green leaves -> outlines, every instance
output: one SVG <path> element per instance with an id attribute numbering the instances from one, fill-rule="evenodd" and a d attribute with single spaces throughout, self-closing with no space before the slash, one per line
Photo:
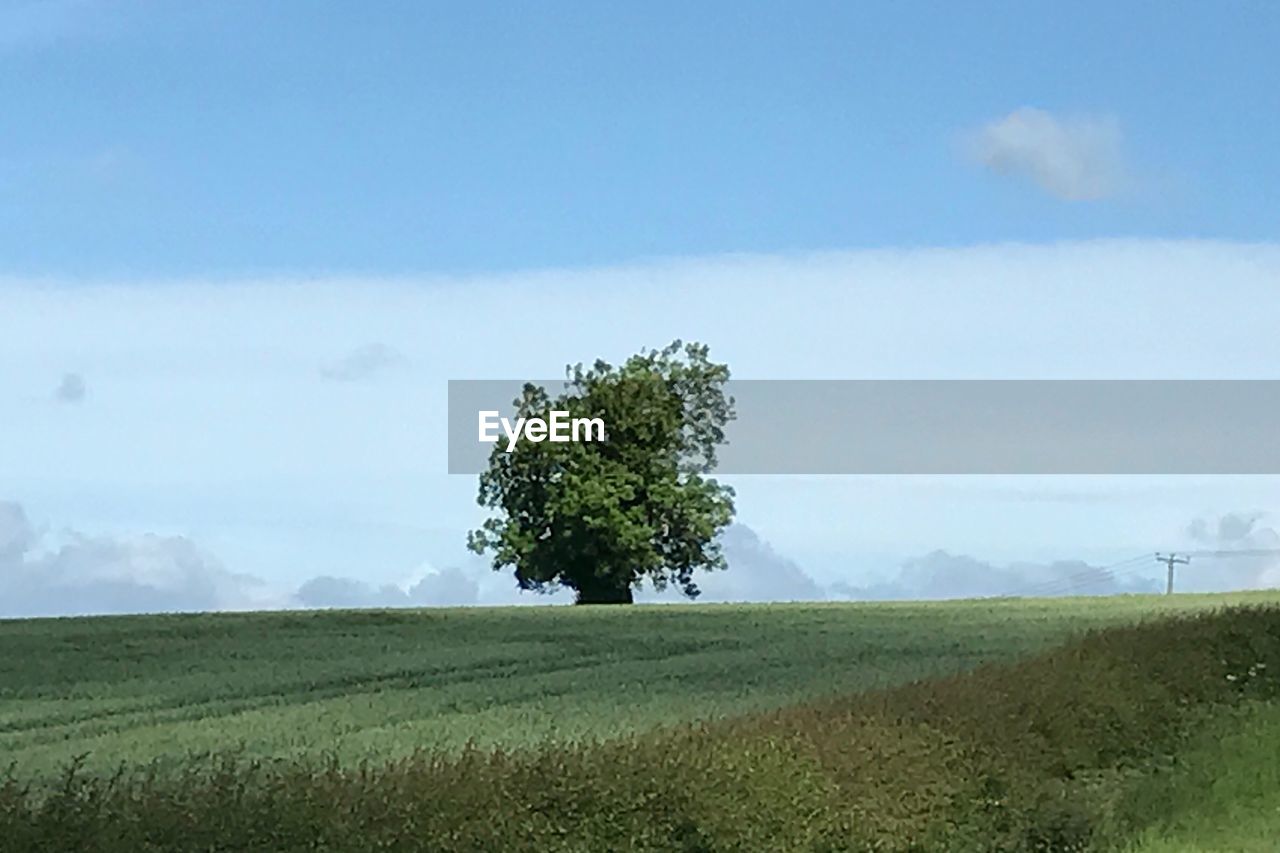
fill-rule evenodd
<path id="1" fill-rule="evenodd" d="M 492 552 L 495 571 L 513 566 L 520 587 L 542 591 L 564 586 L 577 590 L 579 603 L 631 601 L 631 591 L 647 577 L 659 590 L 674 582 L 689 596 L 697 596 L 694 571 L 722 569 L 725 565 L 716 536 L 733 518 L 732 490 L 707 477 L 716 465 L 716 450 L 725 440 L 724 428 L 734 416 L 733 401 L 723 390 L 730 374 L 727 365 L 711 363 L 706 345 L 676 341 L 662 349 L 641 352 L 617 367 L 598 360 L 589 369 L 580 364 L 566 368 L 567 390 L 554 399 L 542 388 L 527 384 L 515 402 L 517 418 L 549 418 L 550 411 L 567 411 L 570 418 L 600 418 L 605 423 L 605 442 L 535 442 L 522 438 L 510 452 L 496 445 L 479 483 L 478 503 L 497 513 L 468 537 L 468 546 L 478 553 Z"/>

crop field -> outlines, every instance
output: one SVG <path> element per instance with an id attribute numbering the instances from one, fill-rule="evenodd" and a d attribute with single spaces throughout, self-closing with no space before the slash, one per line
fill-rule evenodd
<path id="1" fill-rule="evenodd" d="M 368 850 L 709 851 L 1127 851 L 1272 851 L 1280 798 L 1280 593 L 820 605 L 592 607 L 308 612 L 0 621 L 0 851 Z"/>
<path id="2" fill-rule="evenodd" d="M 823 696 L 848 694 L 1009 660 L 1049 647 L 1087 628 L 1128 623 L 1168 612 L 1277 599 L 1268 593 L 1224 596 L 1131 597 L 912 603 L 579 608 L 567 607 L 183 615 L 0 621 L 0 753 L 21 779 L 51 778 L 75 759 L 92 772 L 110 771 L 122 764 L 179 765 L 192 756 L 233 751 L 249 758 L 335 756 L 344 763 L 393 759 L 423 749 L 455 750 L 467 744 L 508 747 L 612 737 L 658 726 L 774 708 Z"/>

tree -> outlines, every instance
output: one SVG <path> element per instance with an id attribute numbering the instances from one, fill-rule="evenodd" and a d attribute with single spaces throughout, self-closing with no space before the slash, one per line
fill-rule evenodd
<path id="1" fill-rule="evenodd" d="M 568 412 L 571 418 L 599 418 L 604 422 L 605 441 L 537 442 L 522 436 L 509 453 L 502 443 L 496 445 L 480 478 L 478 503 L 496 512 L 468 537 L 469 548 L 478 553 L 492 552 L 495 571 L 513 567 L 520 588 L 541 591 L 565 587 L 575 590 L 577 603 L 630 603 L 645 577 L 659 590 L 675 583 L 689 598 L 699 595 L 694 571 L 726 568 L 717 535 L 733 517 L 733 490 L 710 478 L 727 423 L 734 418 L 733 399 L 725 395 L 728 365 L 711 363 L 706 345 L 676 341 L 663 349 L 643 351 L 616 367 L 600 360 L 587 370 L 580 364 L 566 368 L 565 391 L 553 399 L 545 389 L 528 383 L 515 403 L 517 418 L 549 418 L 552 411 Z"/>

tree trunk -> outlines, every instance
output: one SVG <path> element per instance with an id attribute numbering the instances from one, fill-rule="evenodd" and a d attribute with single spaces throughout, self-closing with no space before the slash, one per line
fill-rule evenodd
<path id="1" fill-rule="evenodd" d="M 577 588 L 575 604 L 633 604 L 633 593 L 629 584 L 620 585 L 612 584 L 597 578 L 592 577 Z"/>

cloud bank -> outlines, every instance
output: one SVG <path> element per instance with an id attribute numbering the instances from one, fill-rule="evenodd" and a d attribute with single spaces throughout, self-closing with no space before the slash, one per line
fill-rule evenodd
<path id="1" fill-rule="evenodd" d="M 408 583 L 375 585 L 348 577 L 320 576 L 304 582 L 294 597 L 298 605 L 310 608 L 406 607 L 570 603 L 573 595 L 568 589 L 542 595 L 519 591 L 510 572 L 493 572 L 485 562 L 476 558 L 462 567 L 425 571 Z M 780 555 L 751 528 L 741 524 L 731 524 L 722 535 L 722 544 L 729 568 L 725 571 L 700 573 L 695 581 L 701 591 L 697 603 L 744 602 L 816 601 L 826 599 L 826 591 L 794 562 Z M 657 593 L 647 583 L 636 593 L 637 602 L 682 602 L 690 600 L 673 587 Z"/>
<path id="2" fill-rule="evenodd" d="M 565 364 L 598 357 L 617 363 L 639 349 L 679 338 L 702 340 L 743 379 L 1269 379 L 1280 357 L 1279 245 L 1200 241 L 1115 240 L 1065 243 L 678 259 L 590 269 L 533 271 L 465 277 L 347 278 L 109 283 L 0 280 L 0 487 L 61 522 L 86 530 L 194 530 L 231 566 L 292 592 L 312 577 L 353 575 L 379 586 L 415 565 L 465 566 L 464 532 L 479 523 L 474 479 L 447 476 L 447 380 L 559 376 Z M 1122 503 L 1080 501 L 1055 505 L 974 491 L 994 483 L 857 478 L 737 480 L 741 517 L 824 586 L 837 580 L 866 587 L 870 571 L 939 546 L 1004 562 L 1047 554 L 1109 554 L 1118 548 L 1175 547 L 1168 537 L 1206 507 L 1273 506 L 1276 478 L 1153 482 L 1165 492 L 1141 493 L 1142 480 L 1102 479 L 1088 483 L 1092 495 L 1130 494 Z M 65 368 L 89 378 L 87 404 L 71 409 L 51 404 L 52 388 Z M 1004 480 L 1016 489 L 1079 491 L 1081 480 Z M 378 343 L 406 357 L 405 366 L 378 372 Z M 349 379 L 322 380 L 320 367 Z"/>
<path id="3" fill-rule="evenodd" d="M 1218 515 L 1207 515 L 1194 519 L 1186 528 L 1186 540 L 1192 555 L 1190 564 L 1178 568 L 1176 586 L 1179 591 L 1220 591 L 1280 587 L 1280 553 L 1248 553 L 1253 552 L 1280 551 L 1280 533 L 1265 522 L 1269 514 L 1262 511 L 1239 511 Z M 1237 555 L 1216 554 L 1212 552 L 1245 552 Z"/>
<path id="4" fill-rule="evenodd" d="M 0 617 L 17 617 L 257 609 L 282 604 L 258 579 L 229 572 L 185 537 L 168 537 L 149 534 L 126 539 L 67 532 L 60 542 L 45 547 L 47 536 L 31 524 L 22 505 L 12 502 L 0 502 Z"/>
<path id="5" fill-rule="evenodd" d="M 1078 560 L 1045 563 L 1017 562 L 1001 565 L 967 556 L 938 550 L 904 562 L 890 580 L 861 585 L 841 581 L 832 586 L 832 592 L 839 597 L 858 600 L 933 600 L 1011 596 L 1105 595 L 1158 592 L 1159 582 L 1131 571 L 1113 571 Z M 1140 567 L 1148 575 L 1151 571 L 1151 563 Z"/>
<path id="6" fill-rule="evenodd" d="M 308 608 L 409 607 L 440 606 L 465 606 L 481 604 L 479 580 L 458 568 L 454 567 L 437 572 L 428 572 L 411 584 L 403 587 L 391 584 L 377 586 L 353 579 L 324 576 L 311 579 L 302 585 L 296 593 L 297 603 Z"/>
<path id="7" fill-rule="evenodd" d="M 148 534 L 131 537 L 93 536 L 70 530 L 55 538 L 33 525 L 21 503 L 0 500 L 0 618 L 305 608 L 418 607 L 561 603 L 569 599 L 566 594 L 543 596 L 520 592 L 510 574 L 494 573 L 477 559 L 464 567 L 422 570 L 404 584 L 373 584 L 356 579 L 324 575 L 307 580 L 293 593 L 284 592 L 252 576 L 227 570 L 216 558 L 185 537 Z"/>
<path id="8" fill-rule="evenodd" d="M 1026 107 L 989 123 L 970 136 L 969 145 L 972 155 L 980 164 L 993 173 L 1027 179 L 1052 196 L 1069 201 L 1101 200 L 1116 195 L 1126 183 L 1121 131 L 1115 119 L 1096 117 L 1061 118 L 1042 110 Z"/>
<path id="9" fill-rule="evenodd" d="M 63 533 L 57 540 L 31 523 L 20 503 L 0 501 L 0 618 L 16 617 L 297 608 L 382 608 L 569 603 L 573 596 L 566 589 L 545 596 L 519 591 L 510 573 L 493 572 L 482 559 L 440 570 L 425 568 L 401 584 L 378 584 L 325 574 L 305 581 L 291 594 L 282 593 L 252 576 L 232 572 L 185 537 L 148 534 L 129 538 Z M 750 527 L 735 523 L 721 537 L 729 570 L 699 574 L 700 603 L 847 600 L 934 600 L 1007 596 L 1105 595 L 1160 592 L 1164 586 L 1153 561 L 1145 556 L 1113 569 L 1079 560 L 997 563 L 940 550 L 903 561 L 889 579 L 865 583 L 848 580 L 822 586 L 794 561 L 782 556 Z M 1193 564 L 1180 569 L 1179 591 L 1220 591 L 1280 586 L 1280 554 L 1250 552 L 1280 550 L 1280 534 L 1263 523 L 1265 512 L 1240 512 L 1197 518 L 1185 527 L 1185 537 Z M 659 593 L 646 586 L 637 596 L 639 602 L 671 603 L 689 600 L 672 588 Z M 1244 552 L 1244 556 L 1214 556 L 1217 551 Z"/>
<path id="10" fill-rule="evenodd" d="M 728 567 L 725 571 L 701 572 L 694 578 L 699 590 L 698 603 L 817 601 L 827 599 L 826 591 L 795 562 L 779 554 L 750 527 L 740 523 L 733 523 L 721 535 L 722 548 Z M 673 602 L 690 600 L 676 589 L 668 588 L 660 593 L 647 586 L 636 595 L 637 602 Z"/>

